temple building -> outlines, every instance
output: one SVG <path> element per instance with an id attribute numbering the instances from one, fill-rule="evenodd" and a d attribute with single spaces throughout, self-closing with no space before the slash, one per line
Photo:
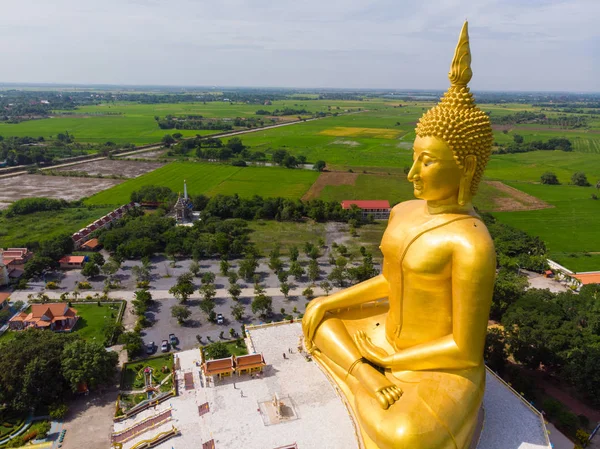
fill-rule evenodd
<path id="1" fill-rule="evenodd" d="M 186 182 L 184 180 L 184 194 L 183 198 L 179 196 L 174 206 L 175 217 L 178 223 L 184 223 L 187 221 L 191 221 L 192 217 L 193 204 L 191 200 L 188 198 Z"/>

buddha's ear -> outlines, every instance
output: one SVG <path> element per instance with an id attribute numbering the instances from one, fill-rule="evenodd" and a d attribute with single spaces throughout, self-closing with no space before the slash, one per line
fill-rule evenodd
<path id="1" fill-rule="evenodd" d="M 470 154 L 465 157 L 463 161 L 464 173 L 468 178 L 472 178 L 475 172 L 477 163 L 477 158 L 474 154 Z"/>
<path id="2" fill-rule="evenodd" d="M 472 181 L 476 168 L 476 164 L 477 160 L 475 155 L 470 154 L 465 157 L 463 161 L 463 175 L 460 180 L 458 196 L 458 203 L 461 205 L 465 205 L 471 198 L 471 187 Z"/>

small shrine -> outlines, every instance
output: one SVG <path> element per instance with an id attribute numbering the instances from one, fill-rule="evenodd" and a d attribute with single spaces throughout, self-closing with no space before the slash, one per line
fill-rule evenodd
<path id="1" fill-rule="evenodd" d="M 175 217 L 178 223 L 190 222 L 192 219 L 193 203 L 188 197 L 186 181 L 184 179 L 184 196 L 179 195 L 177 201 L 174 206 Z"/>

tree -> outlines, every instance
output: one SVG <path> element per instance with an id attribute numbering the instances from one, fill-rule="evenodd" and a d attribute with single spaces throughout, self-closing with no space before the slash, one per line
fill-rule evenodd
<path id="1" fill-rule="evenodd" d="M 255 257 L 254 254 L 248 253 L 245 257 L 240 263 L 238 272 L 240 277 L 247 281 L 247 282 L 251 282 L 256 270 L 258 266 L 258 262 Z"/>
<path id="2" fill-rule="evenodd" d="M 286 283 L 288 279 L 289 275 L 289 273 L 288 272 L 284 270 L 280 270 L 277 274 L 278 280 L 282 283 Z"/>
<path id="3" fill-rule="evenodd" d="M 584 172 L 575 172 L 572 176 L 571 178 L 571 182 L 573 185 L 586 187 L 590 185 Z"/>
<path id="4" fill-rule="evenodd" d="M 214 273 L 210 272 L 206 272 L 202 274 L 201 278 L 201 282 L 204 284 L 209 284 L 214 282 L 216 278 L 216 276 Z"/>
<path id="5" fill-rule="evenodd" d="M 303 294 L 307 300 L 311 300 L 314 296 L 314 291 L 312 287 L 310 286 L 303 290 Z"/>
<path id="6" fill-rule="evenodd" d="M 234 284 L 238 281 L 239 277 L 237 273 L 235 271 L 231 270 L 230 270 L 228 274 L 228 279 L 230 283 L 230 284 Z"/>
<path id="7" fill-rule="evenodd" d="M 311 282 L 314 282 L 319 279 L 320 275 L 320 271 L 318 263 L 316 260 L 310 260 L 308 268 L 308 276 Z"/>
<path id="8" fill-rule="evenodd" d="M 237 303 L 231 307 L 231 311 L 232 315 L 236 321 L 241 322 L 242 322 L 244 314 L 245 309 L 244 308 L 241 304 Z"/>
<path id="9" fill-rule="evenodd" d="M 514 134 L 513 137 L 514 142 L 518 145 L 522 144 L 524 141 L 524 137 L 518 134 Z"/>
<path id="10" fill-rule="evenodd" d="M 216 288 L 214 284 L 210 283 L 206 283 L 201 286 L 199 290 L 199 293 L 203 296 L 204 300 L 208 300 L 212 301 L 216 295 Z"/>
<path id="11" fill-rule="evenodd" d="M 293 275 L 296 281 L 300 281 L 302 276 L 305 274 L 305 271 L 298 261 L 293 261 L 290 265 L 290 267 L 289 274 Z"/>
<path id="12" fill-rule="evenodd" d="M 265 319 L 272 314 L 272 298 L 268 296 L 263 293 L 256 295 L 251 305 L 252 312 L 256 315 L 258 315 L 263 319 Z"/>
<path id="13" fill-rule="evenodd" d="M 283 294 L 285 299 L 288 299 L 288 296 L 291 289 L 290 285 L 286 282 L 282 282 L 280 286 L 280 290 Z"/>
<path id="14" fill-rule="evenodd" d="M 86 262 L 81 271 L 82 275 L 88 278 L 91 278 L 99 275 L 100 273 L 100 268 L 93 262 Z"/>
<path id="15" fill-rule="evenodd" d="M 191 311 L 185 306 L 181 305 L 174 305 L 176 306 L 171 307 L 171 313 L 172 317 L 176 318 L 179 324 L 183 324 L 191 315 Z"/>
<path id="16" fill-rule="evenodd" d="M 182 303 L 183 303 L 194 293 L 195 287 L 192 282 L 193 276 L 190 272 L 182 274 L 178 277 L 177 282 L 174 286 L 169 289 L 169 293 L 171 294 L 176 298 Z"/>
<path id="17" fill-rule="evenodd" d="M 507 360 L 507 356 L 505 338 L 504 332 L 499 328 L 490 328 L 487 333 L 484 351 L 484 356 L 486 363 L 492 370 L 501 375 L 503 374 Z"/>
<path id="18" fill-rule="evenodd" d="M 238 301 L 241 294 L 241 287 L 236 283 L 232 283 L 234 284 L 231 284 L 228 290 L 229 293 L 234 301 Z"/>
<path id="19" fill-rule="evenodd" d="M 138 332 L 132 331 L 130 332 L 124 332 L 119 338 L 119 343 L 123 344 L 124 348 L 127 352 L 130 359 L 131 359 L 143 352 L 143 341 L 141 336 Z"/>
<path id="20" fill-rule="evenodd" d="M 115 352 L 108 352 L 101 344 L 94 342 L 79 340 L 66 344 L 62 353 L 61 362 L 62 371 L 63 375 L 69 384 L 72 391 L 76 392 L 78 388 L 81 384 L 87 384 L 88 388 L 93 389 L 99 385 L 108 384 L 113 381 L 118 361 L 118 354 Z"/>
<path id="21" fill-rule="evenodd" d="M 324 281 L 319 284 L 319 285 L 322 290 L 326 292 L 325 293 L 328 297 L 330 290 L 331 292 L 332 287 L 330 283 L 326 281 Z"/>
<path id="22" fill-rule="evenodd" d="M 169 147 L 177 141 L 169 134 L 165 134 L 161 140 L 161 142 L 167 147 Z"/>
<path id="23" fill-rule="evenodd" d="M 136 279 L 137 282 L 144 282 L 149 281 L 151 276 L 149 268 L 143 265 L 142 266 L 134 265 L 131 270 L 133 275 Z"/>
<path id="24" fill-rule="evenodd" d="M 546 172 L 541 175 L 541 180 L 542 184 L 553 185 L 559 185 L 560 183 L 555 173 L 551 172 Z"/>
<path id="25" fill-rule="evenodd" d="M 214 308 L 215 310 L 216 305 L 214 301 L 210 299 L 202 299 L 199 304 L 200 309 L 210 318 L 211 314 L 214 313 Z"/>
<path id="26" fill-rule="evenodd" d="M 238 154 L 240 153 L 246 148 L 243 144 L 241 138 L 237 137 L 231 137 L 233 138 L 229 139 L 226 145 L 227 148 L 230 149 L 233 154 Z"/>
<path id="27" fill-rule="evenodd" d="M 57 267 L 58 265 L 54 260 L 48 257 L 44 257 L 39 255 L 35 255 L 24 265 L 24 278 L 30 279 L 35 276 L 41 275 L 45 271 Z"/>
<path id="28" fill-rule="evenodd" d="M 198 277 L 199 274 L 201 269 L 199 262 L 195 261 L 192 261 L 190 265 L 189 270 L 195 277 Z"/>
<path id="29" fill-rule="evenodd" d="M 220 262 L 220 272 L 222 276 L 227 276 L 230 268 L 230 264 L 229 263 L 226 259 L 222 259 Z"/>
<path id="30" fill-rule="evenodd" d="M 210 360 L 226 358 L 232 356 L 226 344 L 222 342 L 216 342 L 204 347 L 204 353 L 206 360 Z"/>
<path id="31" fill-rule="evenodd" d="M 294 245 L 289 248 L 289 257 L 291 262 L 294 262 L 298 260 L 299 254 L 298 246 Z"/>
<path id="32" fill-rule="evenodd" d="M 332 270 L 328 276 L 328 280 L 332 282 L 339 287 L 344 287 L 345 285 L 346 274 L 345 270 L 341 267 L 337 266 L 332 269 Z"/>
<path id="33" fill-rule="evenodd" d="M 141 289 L 134 292 L 134 299 L 132 300 L 132 304 L 134 309 L 134 313 L 139 316 L 143 316 L 152 302 L 152 295 L 147 289 Z"/>
<path id="34" fill-rule="evenodd" d="M 314 170 L 321 172 L 326 168 L 326 162 L 321 160 L 317 160 L 319 161 L 316 161 L 313 167 Z"/>
<path id="35" fill-rule="evenodd" d="M 112 276 L 119 270 L 120 266 L 120 264 L 114 259 L 109 259 L 101 268 L 102 273 L 108 277 L 109 281 L 112 280 Z"/>
<path id="36" fill-rule="evenodd" d="M 89 261 L 90 261 L 99 266 L 100 266 L 104 265 L 105 261 L 105 260 L 102 254 L 98 252 L 94 252 L 96 253 L 92 253 L 89 257 Z"/>

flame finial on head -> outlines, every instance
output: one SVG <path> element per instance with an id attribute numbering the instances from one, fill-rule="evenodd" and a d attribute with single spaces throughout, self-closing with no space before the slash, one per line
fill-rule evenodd
<path id="1" fill-rule="evenodd" d="M 471 68 L 471 57 L 468 32 L 468 22 L 465 21 L 460 34 L 459 41 L 456 47 L 454 56 L 448 76 L 452 86 L 466 86 L 471 79 L 473 74 Z"/>
<path id="2" fill-rule="evenodd" d="M 451 149 L 457 164 L 462 168 L 465 157 L 469 155 L 476 156 L 476 170 L 473 176 L 470 191 L 474 195 L 491 152 L 493 140 L 491 124 L 488 115 L 477 107 L 473 96 L 467 86 L 472 77 L 471 62 L 467 21 L 461 31 L 449 74 L 451 85 L 437 105 L 429 110 L 420 118 L 415 131 L 418 137 L 434 136 L 444 141 Z"/>

